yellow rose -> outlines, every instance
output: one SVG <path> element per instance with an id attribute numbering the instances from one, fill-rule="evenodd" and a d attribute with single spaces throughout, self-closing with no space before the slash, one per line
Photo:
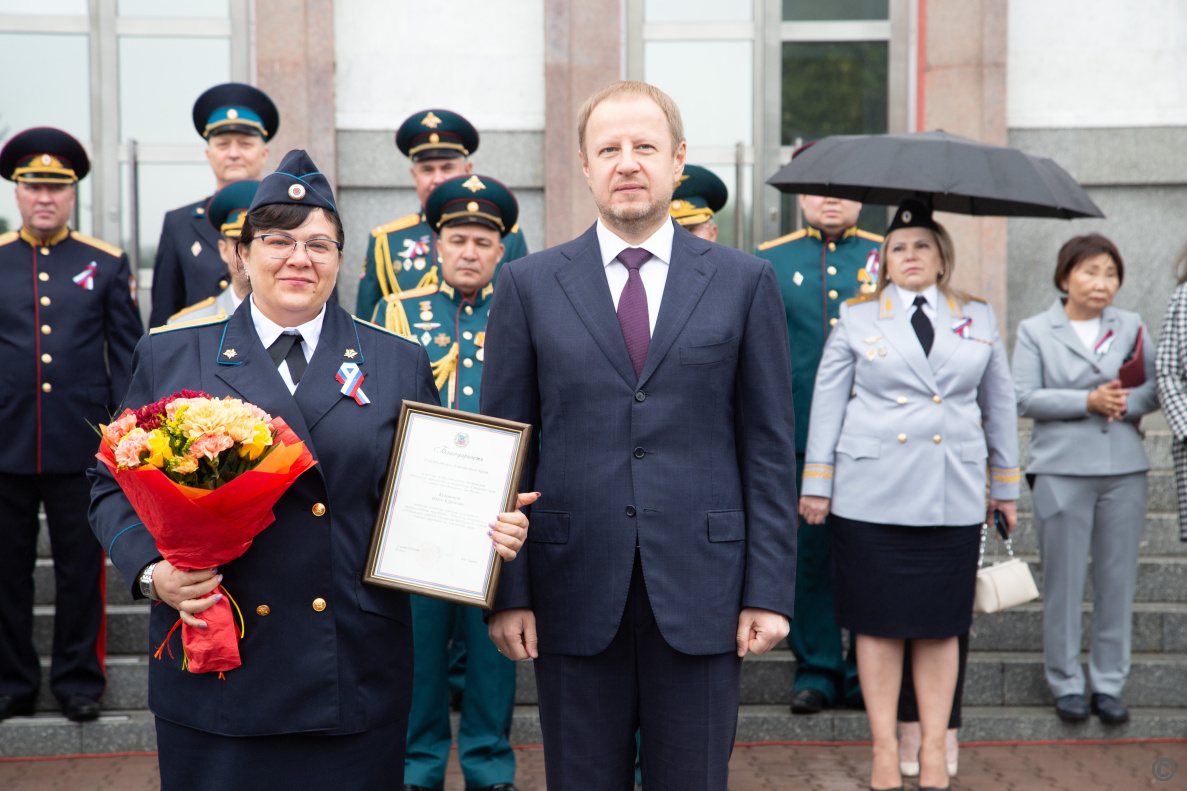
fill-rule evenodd
<path id="1" fill-rule="evenodd" d="M 178 458 L 171 471 L 180 474 L 189 474 L 197 471 L 198 467 L 198 460 L 189 456 Z"/>
<path id="2" fill-rule="evenodd" d="M 243 440 L 238 450 L 240 457 L 248 457 L 252 462 L 260 457 L 266 448 L 272 445 L 272 431 L 266 423 L 258 422 L 252 428 L 251 436 Z"/>
<path id="3" fill-rule="evenodd" d="M 148 442 L 149 454 L 148 463 L 158 468 L 164 468 L 166 460 L 171 459 L 174 455 L 169 444 L 169 438 L 158 429 L 150 433 Z"/>

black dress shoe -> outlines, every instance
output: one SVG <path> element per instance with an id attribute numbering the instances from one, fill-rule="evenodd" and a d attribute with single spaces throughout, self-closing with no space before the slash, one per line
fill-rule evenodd
<path id="1" fill-rule="evenodd" d="M 1091 697 L 1091 711 L 1099 716 L 1102 722 L 1109 724 L 1122 724 L 1129 721 L 1129 712 L 1124 703 L 1114 696 L 1098 693 L 1094 693 Z"/>
<path id="2" fill-rule="evenodd" d="M 96 720 L 100 713 L 100 706 L 96 700 L 82 695 L 70 695 L 62 705 L 63 711 L 68 720 L 79 722 L 86 722 Z"/>
<path id="3" fill-rule="evenodd" d="M 828 707 L 828 701 L 824 694 L 819 690 L 808 688 L 794 694 L 790 707 L 793 714 L 815 714 Z"/>
<path id="4" fill-rule="evenodd" d="M 1059 697 L 1055 703 L 1055 709 L 1058 716 L 1066 722 L 1085 722 L 1089 716 L 1089 705 L 1082 694 L 1072 694 Z"/>
<path id="5" fill-rule="evenodd" d="M 17 698 L 10 696 L 0 696 L 0 721 L 16 716 L 31 716 L 34 712 L 34 700 L 32 697 L 26 698 Z"/>
<path id="6" fill-rule="evenodd" d="M 518 791 L 514 785 L 509 783 L 499 783 L 485 787 L 473 789 L 467 789 L 467 791 Z"/>

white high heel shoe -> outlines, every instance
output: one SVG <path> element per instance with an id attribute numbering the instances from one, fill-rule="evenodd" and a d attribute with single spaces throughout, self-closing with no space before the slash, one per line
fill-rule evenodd
<path id="1" fill-rule="evenodd" d="M 956 776 L 958 767 L 958 755 L 959 745 L 957 735 L 958 731 L 954 728 L 949 728 L 946 734 L 946 749 L 947 769 L 950 777 Z"/>
<path id="2" fill-rule="evenodd" d="M 903 777 L 917 777 L 920 773 L 919 755 L 921 747 L 921 728 L 919 722 L 899 722 L 900 738 L 900 770 Z"/>

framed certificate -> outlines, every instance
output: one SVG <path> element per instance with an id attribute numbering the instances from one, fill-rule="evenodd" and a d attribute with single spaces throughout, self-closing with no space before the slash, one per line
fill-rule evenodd
<path id="1" fill-rule="evenodd" d="M 486 532 L 496 514 L 514 510 L 531 432 L 530 425 L 405 400 L 402 404 L 381 505 L 362 581 L 486 609 L 493 607 L 502 561 Z"/>

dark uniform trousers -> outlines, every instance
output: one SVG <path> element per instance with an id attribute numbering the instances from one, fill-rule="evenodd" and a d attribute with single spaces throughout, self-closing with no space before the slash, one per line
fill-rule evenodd
<path id="1" fill-rule="evenodd" d="M 41 674 L 33 637 L 34 576 L 40 505 L 45 506 L 54 562 L 55 608 L 50 690 L 62 701 L 74 694 L 99 699 L 104 689 L 104 564 L 102 548 L 90 532 L 87 514 L 90 490 L 84 472 L 94 463 L 99 440 L 92 427 L 107 421 L 128 388 L 133 348 L 143 332 L 127 258 L 119 249 L 64 228 L 45 240 L 23 230 L 0 235 L 0 265 L 6 273 L 5 289 L 0 290 L 0 425 L 5 426 L 5 441 L 0 447 L 0 646 L 0 694 L 24 700 L 37 695 Z"/>

